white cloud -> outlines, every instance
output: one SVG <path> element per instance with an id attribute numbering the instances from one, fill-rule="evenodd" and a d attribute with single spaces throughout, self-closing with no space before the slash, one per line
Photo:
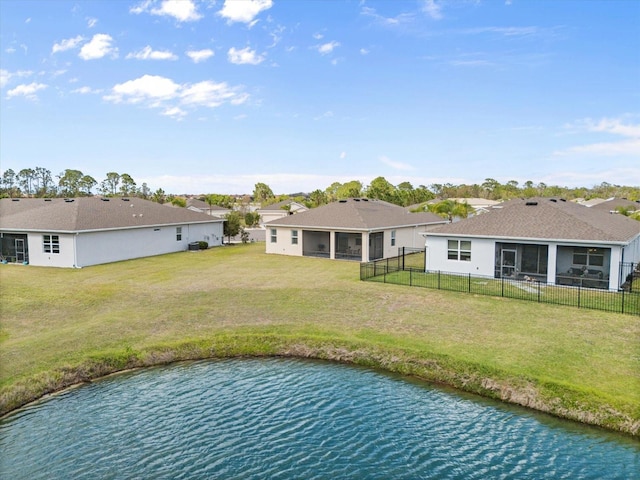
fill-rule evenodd
<path id="1" fill-rule="evenodd" d="M 181 103 L 187 105 L 196 105 L 214 108 L 219 106 L 226 102 L 234 104 L 240 104 L 245 102 L 249 98 L 247 94 L 240 93 L 238 88 L 231 88 L 225 82 L 217 83 L 210 81 L 204 81 L 188 86 L 184 86 L 180 94 Z"/>
<path id="2" fill-rule="evenodd" d="M 413 170 L 413 167 L 410 165 L 405 163 L 394 161 L 385 156 L 381 156 L 379 159 L 382 163 L 394 169 L 401 170 Z"/>
<path id="3" fill-rule="evenodd" d="M 7 92 L 7 98 L 11 98 L 19 96 L 23 96 L 30 100 L 37 100 L 36 92 L 47 88 L 47 84 L 35 83 L 19 85 L 13 89 Z"/>
<path id="4" fill-rule="evenodd" d="M 71 91 L 71 93 L 76 93 L 81 95 L 101 93 L 101 90 L 97 89 L 91 89 L 93 88 L 87 86 L 83 86 L 78 88 Z"/>
<path id="5" fill-rule="evenodd" d="M 244 0 L 240 1 L 236 0 L 225 0 L 223 7 L 218 13 L 221 16 L 227 19 L 229 23 L 238 22 L 250 24 L 255 24 L 254 19 L 259 13 L 272 7 L 273 3 L 272 0 Z"/>
<path id="6" fill-rule="evenodd" d="M 155 51 L 149 46 L 145 46 L 141 51 L 129 53 L 126 57 L 128 59 L 132 58 L 140 60 L 177 60 L 178 58 L 176 55 L 169 51 Z"/>
<path id="7" fill-rule="evenodd" d="M 105 100 L 117 103 L 123 102 L 130 103 L 139 103 L 145 101 L 152 101 L 155 105 L 159 100 L 168 99 L 175 97 L 180 89 L 180 85 L 165 77 L 148 75 L 145 75 L 137 79 L 114 85 L 111 95 L 104 96 Z"/>
<path id="8" fill-rule="evenodd" d="M 441 10 L 441 6 L 434 0 L 423 0 L 422 11 L 435 20 L 443 19 L 443 15 Z"/>
<path id="9" fill-rule="evenodd" d="M 332 41 L 316 46 L 317 51 L 321 54 L 325 55 L 333 52 L 334 49 L 340 46 L 340 43 L 336 41 Z"/>
<path id="10" fill-rule="evenodd" d="M 345 159 L 347 155 L 346 152 L 345 153 L 344 151 L 340 153 L 339 158 L 341 159 Z"/>
<path id="11" fill-rule="evenodd" d="M 161 3 L 159 8 L 152 8 L 156 2 L 152 0 L 146 0 L 133 7 L 131 7 L 129 11 L 134 14 L 148 13 L 159 16 L 169 16 L 174 18 L 179 22 L 185 22 L 196 21 L 202 18 L 202 15 L 198 13 L 195 3 L 191 0 L 163 0 Z"/>
<path id="12" fill-rule="evenodd" d="M 608 156 L 640 156 L 640 124 L 634 124 L 624 123 L 622 119 L 618 119 L 604 118 L 597 121 L 588 118 L 571 125 L 564 127 L 575 132 L 589 132 L 606 134 L 624 138 L 616 141 L 597 142 L 574 146 L 561 150 L 555 151 L 553 155 L 560 156 L 574 155 L 576 154 L 585 155 Z"/>
<path id="13" fill-rule="evenodd" d="M 87 27 L 89 28 L 93 28 L 98 22 L 99 21 L 95 18 L 87 18 Z"/>
<path id="14" fill-rule="evenodd" d="M 162 115 L 170 117 L 179 120 L 183 119 L 187 114 L 187 112 L 178 107 L 170 107 L 172 108 L 168 108 L 162 112 Z"/>
<path id="15" fill-rule="evenodd" d="M 4 87 L 10 82 L 12 78 L 18 78 L 27 77 L 33 75 L 33 71 L 23 71 L 9 72 L 8 70 L 2 69 L 0 72 L 0 88 Z"/>
<path id="16" fill-rule="evenodd" d="M 330 118 L 334 116 L 333 112 L 331 111 L 327 111 L 322 114 L 318 116 L 314 117 L 314 120 L 320 120 L 326 118 Z"/>
<path id="17" fill-rule="evenodd" d="M 361 10 L 361 14 L 365 16 L 373 18 L 376 23 L 383 26 L 388 27 L 396 27 L 408 24 L 415 20 L 415 14 L 411 13 L 402 13 L 395 17 L 385 17 L 377 13 L 377 11 L 373 8 L 364 6 Z"/>
<path id="18" fill-rule="evenodd" d="M 188 107 L 192 108 L 203 107 L 214 108 L 227 103 L 234 105 L 242 104 L 248 100 L 249 95 L 243 91 L 241 87 L 232 87 L 224 82 L 217 83 L 212 81 L 204 81 L 193 84 L 179 84 L 168 78 L 159 76 L 145 75 L 139 78 L 115 85 L 109 94 L 104 96 L 104 100 L 115 103 L 141 104 L 151 108 L 163 108 L 162 115 L 174 118 L 181 118 L 187 115 L 187 111 L 180 107 Z"/>
<path id="19" fill-rule="evenodd" d="M 214 51 L 210 49 L 202 49 L 204 50 L 191 51 L 187 51 L 186 54 L 194 63 L 199 63 L 204 61 L 213 56 L 214 56 Z"/>
<path id="20" fill-rule="evenodd" d="M 593 122 L 590 118 L 583 121 L 584 124 L 589 131 L 598 132 L 604 132 L 628 137 L 632 137 L 640 139 L 640 124 L 632 125 L 624 125 L 621 119 L 614 119 L 604 118 L 597 122 Z"/>
<path id="21" fill-rule="evenodd" d="M 361 48 L 360 50 L 360 54 L 362 55 L 366 55 L 370 53 L 370 51 L 369 50 L 365 48 Z"/>
<path id="22" fill-rule="evenodd" d="M 84 39 L 81 35 L 79 35 L 73 38 L 63 40 L 59 43 L 55 43 L 52 48 L 52 55 L 58 52 L 65 51 L 71 49 L 77 48 Z"/>
<path id="23" fill-rule="evenodd" d="M 98 59 L 111 54 L 113 57 L 117 57 L 118 49 L 112 45 L 113 40 L 111 36 L 107 34 L 95 34 L 91 40 L 91 41 L 82 46 L 79 54 L 80 58 L 87 60 Z"/>
<path id="24" fill-rule="evenodd" d="M 228 59 L 231 63 L 238 64 L 249 64 L 256 65 L 260 63 L 264 60 L 264 56 L 258 55 L 255 51 L 250 49 L 249 47 L 239 50 L 233 47 L 228 50 Z"/>

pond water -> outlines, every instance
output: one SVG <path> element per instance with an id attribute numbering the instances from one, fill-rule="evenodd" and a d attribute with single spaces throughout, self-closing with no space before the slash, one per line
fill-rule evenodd
<path id="1" fill-rule="evenodd" d="M 421 382 L 355 366 L 293 359 L 232 359 L 183 363 L 137 371 L 111 377 L 57 395 L 19 411 L 0 422 L 0 479 L 112 479 L 128 478 L 159 479 L 201 478 L 238 479 L 501 479 L 632 479 L 640 473 L 640 441 L 481 398 L 431 386 Z"/>

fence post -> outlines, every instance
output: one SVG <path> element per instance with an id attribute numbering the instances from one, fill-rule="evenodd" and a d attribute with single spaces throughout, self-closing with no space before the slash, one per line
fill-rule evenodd
<path id="1" fill-rule="evenodd" d="M 578 298 L 577 307 L 580 308 L 581 298 L 581 284 L 579 284 L 578 287 Z"/>
<path id="2" fill-rule="evenodd" d="M 538 303 L 540 303 L 541 287 L 540 289 L 541 284 L 538 280 L 537 285 L 537 295 Z"/>
<path id="3" fill-rule="evenodd" d="M 438 274 L 437 281 L 438 279 L 437 285 L 438 283 L 438 288 L 440 291 L 441 286 L 441 282 L 440 275 L 441 271 L 439 270 L 438 269 Z"/>
<path id="4" fill-rule="evenodd" d="M 501 276 L 501 296 L 504 297 L 504 278 L 505 277 Z"/>
<path id="5" fill-rule="evenodd" d="M 403 245 L 402 250 L 402 269 L 404 272 L 405 268 L 405 248 Z"/>
<path id="6" fill-rule="evenodd" d="M 621 309 L 621 313 L 624 314 L 625 296 L 625 291 L 623 288 L 622 293 L 622 300 Z"/>
<path id="7" fill-rule="evenodd" d="M 468 276 L 468 292 L 471 293 L 471 273 L 469 273 Z"/>
<path id="8" fill-rule="evenodd" d="M 411 287 L 412 285 L 412 275 L 413 269 L 411 269 L 409 270 L 410 276 L 410 281 L 409 283 Z"/>

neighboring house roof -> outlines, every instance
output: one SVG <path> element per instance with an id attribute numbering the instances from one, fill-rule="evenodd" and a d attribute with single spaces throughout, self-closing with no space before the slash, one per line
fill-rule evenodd
<path id="1" fill-rule="evenodd" d="M 281 212 L 286 211 L 286 207 L 290 207 L 291 211 L 307 210 L 307 208 L 303 205 L 290 199 L 282 201 L 263 207 L 259 208 L 258 211 L 265 212 Z"/>
<path id="2" fill-rule="evenodd" d="M 488 213 L 436 228 L 428 235 L 452 236 L 492 237 L 506 239 L 527 239 L 588 241 L 625 244 L 640 235 L 640 222 L 621 215 L 614 215 L 604 211 L 586 207 L 570 202 L 546 198 L 511 200 L 491 209 Z"/>
<path id="3" fill-rule="evenodd" d="M 167 208 L 160 204 L 138 198 L 120 198 L 81 197 L 72 199 L 53 198 L 49 199 L 38 198 L 0 199 L 0 230 L 25 231 L 76 232 L 167 225 L 178 225 L 192 223 L 200 223 L 221 222 L 225 220 L 182 208 Z"/>
<path id="4" fill-rule="evenodd" d="M 369 230 L 387 228 L 445 223 L 446 220 L 434 214 L 426 212 L 422 213 L 410 213 L 402 207 L 378 200 L 352 198 L 335 202 L 290 216 L 268 222 L 266 226 L 282 226 L 306 228 L 317 228 L 353 230 Z"/>
<path id="5" fill-rule="evenodd" d="M 608 212 L 616 210 L 616 208 L 620 207 L 629 208 L 633 210 L 633 211 L 640 210 L 640 202 L 636 202 L 632 201 L 622 198 L 611 198 L 591 206 L 590 208 L 606 211 Z"/>
<path id="6" fill-rule="evenodd" d="M 580 204 L 587 207 L 592 207 L 606 201 L 606 199 L 598 198 L 593 198 L 589 200 L 585 200 L 578 202 Z"/>
<path id="7" fill-rule="evenodd" d="M 199 210 L 208 212 L 209 210 L 213 213 L 229 212 L 230 210 L 229 208 L 225 208 L 218 205 L 210 205 L 206 202 L 198 199 L 190 198 L 187 201 L 187 208 L 192 207 Z"/>

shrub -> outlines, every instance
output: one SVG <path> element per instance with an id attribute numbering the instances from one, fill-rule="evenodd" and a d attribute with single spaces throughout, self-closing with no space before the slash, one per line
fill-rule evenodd
<path id="1" fill-rule="evenodd" d="M 208 242 L 204 241 L 198 241 L 199 249 L 204 250 L 206 250 L 208 247 Z"/>

